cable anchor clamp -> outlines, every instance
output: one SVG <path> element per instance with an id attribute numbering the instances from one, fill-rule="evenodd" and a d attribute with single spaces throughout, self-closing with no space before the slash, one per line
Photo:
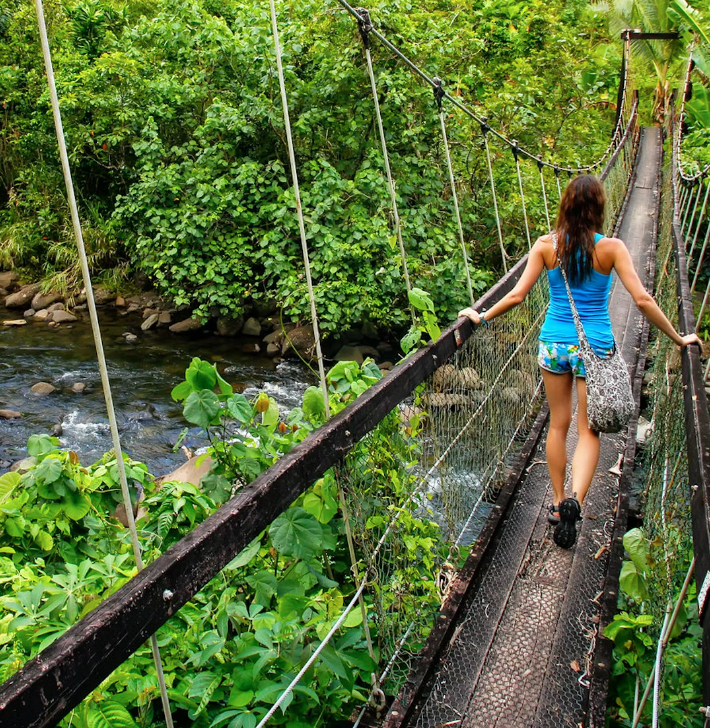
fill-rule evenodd
<path id="1" fill-rule="evenodd" d="M 518 160 L 520 148 L 518 144 L 517 140 L 513 139 L 511 141 L 511 150 L 515 161 L 518 162 Z"/>
<path id="2" fill-rule="evenodd" d="M 432 80 L 433 86 L 433 90 L 434 96 L 440 113 L 442 110 L 442 101 L 445 96 L 445 92 L 443 87 L 443 83 L 442 79 L 435 75 Z"/>
<path id="3" fill-rule="evenodd" d="M 370 49 L 370 34 L 374 29 L 369 12 L 366 8 L 361 7 L 356 9 L 356 12 L 358 16 L 358 27 L 364 45 L 366 49 Z"/>
<path id="4" fill-rule="evenodd" d="M 484 136 L 487 136 L 487 134 L 491 129 L 487 122 L 487 118 L 483 117 L 480 121 L 481 131 Z"/>
<path id="5" fill-rule="evenodd" d="M 542 160 L 543 159 L 537 159 L 536 162 L 537 162 L 537 166 L 540 172 L 544 171 L 543 170 L 544 164 Z"/>

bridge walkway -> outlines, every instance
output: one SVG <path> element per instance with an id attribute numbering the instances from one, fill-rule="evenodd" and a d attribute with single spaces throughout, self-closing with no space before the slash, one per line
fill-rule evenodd
<path id="1" fill-rule="evenodd" d="M 434 678 L 422 693 L 429 696 L 418 705 L 409 725 L 425 728 L 456 726 L 463 728 L 557 728 L 587 724 L 590 676 L 593 668 L 606 575 L 619 498 L 619 475 L 609 472 L 627 448 L 626 434 L 602 435 L 600 460 L 594 482 L 584 505 L 581 529 L 576 546 L 567 552 L 555 546 L 547 519 L 547 509 L 552 497 L 545 459 L 544 435 L 472 583 L 459 621 Z M 659 128 L 643 129 L 638 161 L 619 235 L 627 243 L 644 283 L 649 287 L 654 255 L 660 188 L 661 136 Z M 614 332 L 633 378 L 638 363 L 644 371 L 646 326 L 624 287 L 615 279 L 610 304 Z M 576 427 L 573 423 L 568 442 L 570 455 L 576 443 Z M 635 429 L 631 428 L 633 452 Z"/>

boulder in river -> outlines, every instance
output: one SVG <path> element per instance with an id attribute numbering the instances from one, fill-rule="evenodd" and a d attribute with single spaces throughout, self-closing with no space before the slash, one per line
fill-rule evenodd
<path id="1" fill-rule="evenodd" d="M 32 299 L 31 307 L 37 311 L 38 310 L 44 309 L 58 301 L 60 301 L 62 297 L 60 293 L 44 293 L 40 292 L 36 293 Z"/>
<path id="2" fill-rule="evenodd" d="M 260 353 L 261 349 L 258 343 L 247 343 L 242 346 L 242 352 L 249 354 L 256 354 Z"/>
<path id="3" fill-rule="evenodd" d="M 126 300 L 121 296 L 117 296 L 115 303 L 116 307 L 125 307 L 126 305 Z"/>
<path id="4" fill-rule="evenodd" d="M 41 321 L 45 320 L 50 316 L 50 312 L 46 309 L 42 309 L 42 310 L 36 312 L 34 316 L 35 319 Z"/>
<path id="5" fill-rule="evenodd" d="M 273 358 L 279 356 L 281 351 L 281 347 L 276 343 L 268 343 L 267 346 L 266 353 L 268 357 Z"/>
<path id="6" fill-rule="evenodd" d="M 22 414 L 18 411 L 13 410 L 9 409 L 0 409 L 0 419 L 6 419 L 4 420 L 14 419 L 22 417 Z"/>
<path id="7" fill-rule="evenodd" d="M 17 286 L 18 277 L 16 271 L 4 271 L 0 273 L 0 288 L 6 289 L 10 291 L 14 290 Z"/>
<path id="8" fill-rule="evenodd" d="M 47 307 L 48 312 L 52 313 L 52 312 L 61 310 L 65 310 L 65 304 L 62 302 L 57 302 L 52 304 Z"/>
<path id="9" fill-rule="evenodd" d="M 94 299 L 96 305 L 104 305 L 109 303 L 115 300 L 116 296 L 103 286 L 99 286 L 93 289 Z"/>
<path id="10" fill-rule="evenodd" d="M 86 384 L 82 382 L 77 382 L 72 385 L 72 391 L 76 393 L 82 393 L 85 389 L 86 388 Z"/>
<path id="11" fill-rule="evenodd" d="M 174 333 L 184 333 L 196 331 L 202 328 L 203 324 L 200 318 L 196 317 L 191 317 L 170 326 L 169 330 Z"/>
<path id="12" fill-rule="evenodd" d="M 334 357 L 336 362 L 347 361 L 354 361 L 359 364 L 362 364 L 364 359 L 359 347 L 348 345 L 343 345 Z"/>
<path id="13" fill-rule="evenodd" d="M 190 483 L 198 487 L 202 478 L 210 472 L 213 464 L 213 459 L 209 456 L 203 457 L 196 457 L 189 460 L 181 466 L 169 474 L 158 477 L 155 480 L 156 485 L 160 487 L 163 483 L 177 481 L 177 482 Z"/>
<path id="14" fill-rule="evenodd" d="M 172 314 L 168 311 L 161 311 L 158 316 L 158 325 L 163 326 L 170 325 L 172 321 Z"/>
<path id="15" fill-rule="evenodd" d="M 23 318 L 24 319 L 10 320 L 5 320 L 2 322 L 3 326 L 13 327 L 17 327 L 26 325 L 27 321 Z"/>
<path id="16" fill-rule="evenodd" d="M 67 311 L 61 310 L 57 310 L 53 312 L 52 317 L 53 322 L 58 324 L 63 323 L 70 323 L 74 322 L 78 320 L 76 316 L 71 313 Z"/>
<path id="17" fill-rule="evenodd" d="M 23 315 L 26 319 L 34 316 L 36 312 L 35 309 L 31 308 L 25 311 Z"/>
<path id="18" fill-rule="evenodd" d="M 132 333 L 129 333 L 124 335 L 125 342 L 129 344 L 133 344 L 137 342 L 138 340 L 138 336 Z"/>
<path id="19" fill-rule="evenodd" d="M 154 313 L 145 319 L 141 325 L 141 329 L 144 331 L 148 331 L 158 323 L 159 317 L 159 313 Z"/>
<path id="20" fill-rule="evenodd" d="M 237 316 L 236 318 L 228 317 L 219 317 L 217 320 L 217 333 L 221 336 L 225 336 L 229 337 L 236 336 L 242 329 L 244 325 L 244 316 Z"/>
<path id="21" fill-rule="evenodd" d="M 284 341 L 282 348 L 282 355 L 285 355 L 294 349 L 306 358 L 312 358 L 314 353 L 315 339 L 312 327 L 308 325 L 306 326 L 299 326 L 290 331 Z"/>
<path id="22" fill-rule="evenodd" d="M 55 391 L 55 387 L 47 382 L 38 382 L 31 387 L 30 390 L 32 393 L 40 395 L 46 395 L 50 394 Z"/>
<path id="23" fill-rule="evenodd" d="M 257 319 L 253 317 L 251 317 L 246 320 L 242 329 L 242 334 L 249 336 L 261 336 L 261 325 Z"/>
<path id="24" fill-rule="evenodd" d="M 40 288 L 40 283 L 25 286 L 15 293 L 8 296 L 5 300 L 5 304 L 6 308 L 20 308 L 24 309 L 28 307 L 33 298 Z"/>

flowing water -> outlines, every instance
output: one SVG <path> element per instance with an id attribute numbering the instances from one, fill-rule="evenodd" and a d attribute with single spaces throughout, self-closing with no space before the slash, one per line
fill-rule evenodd
<path id="1" fill-rule="evenodd" d="M 183 418 L 181 405 L 172 401 L 170 392 L 184 377 L 184 371 L 194 356 L 217 363 L 221 375 L 249 398 L 262 389 L 275 398 L 283 413 L 300 404 L 302 393 L 315 379 L 310 371 L 298 361 L 283 361 L 276 364 L 265 356 L 242 353 L 243 344 L 257 339 L 220 337 L 205 333 L 175 335 L 164 329 L 141 332 L 139 314 L 124 316 L 114 309 L 100 310 L 101 326 L 112 391 L 123 448 L 132 458 L 145 462 L 152 473 L 158 475 L 168 473 L 186 460 L 182 452 L 173 453 L 173 446 L 186 423 Z M 6 470 L 10 464 L 27 456 L 26 443 L 32 433 L 49 433 L 59 425 L 61 445 L 77 452 L 83 464 L 91 463 L 112 448 L 105 403 L 88 316 L 83 312 L 83 318 L 74 324 L 50 329 L 45 322 L 32 322 L 18 328 L 0 327 L 0 409 L 11 409 L 23 413 L 20 419 L 0 420 L 0 472 Z M 43 396 L 33 394 L 29 389 L 42 380 L 57 388 L 53 393 Z M 199 428 L 191 428 L 185 444 L 192 448 L 204 445 Z M 0 307 L 0 320 L 19 318 L 17 313 Z M 123 332 L 136 333 L 139 338 L 136 344 L 126 344 Z M 71 390 L 77 381 L 87 385 L 81 394 Z"/>

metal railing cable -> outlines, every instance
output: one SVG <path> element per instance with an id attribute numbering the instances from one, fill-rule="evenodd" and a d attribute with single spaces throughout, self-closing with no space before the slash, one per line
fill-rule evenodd
<path id="1" fill-rule="evenodd" d="M 510 257 L 506 251 L 503 236 L 498 203 L 492 165 L 489 143 L 488 142 L 488 133 L 489 129 L 486 124 L 483 124 L 483 136 L 487 162 L 489 180 L 494 208 L 494 212 L 503 268 L 504 272 L 508 271 L 508 261 Z"/>
<path id="2" fill-rule="evenodd" d="M 540 177 L 541 189 L 542 194 L 544 203 L 545 217 L 547 226 L 547 230 L 551 230 L 551 224 L 548 204 L 548 200 L 544 175 L 544 165 L 538 163 Z"/>
<path id="3" fill-rule="evenodd" d="M 63 125 L 56 86 L 42 0 L 35 0 L 35 6 L 55 128 L 71 219 L 78 250 L 80 264 L 100 374 L 119 479 L 126 519 L 131 538 L 132 550 L 138 572 L 143 571 L 144 565 L 135 521 L 134 510 L 129 489 L 119 432 L 112 395 L 111 384 L 106 361 L 84 240 L 64 134 Z M 151 649 L 157 676 L 164 715 L 167 728 L 172 728 L 173 721 L 157 637 L 154 633 L 150 638 Z"/>
<path id="4" fill-rule="evenodd" d="M 519 157 L 519 148 L 517 144 L 517 141 L 513 140 L 514 144 L 512 151 L 514 157 L 520 194 L 523 214 L 524 224 L 528 246 L 529 251 L 532 247 L 530 229 L 527 212 L 522 178 Z"/>
<path id="5" fill-rule="evenodd" d="M 433 80 L 437 84 L 434 88 L 434 93 L 438 108 L 442 137 L 447 164 L 451 193 L 454 206 L 455 214 L 465 271 L 468 291 L 471 305 L 474 303 L 474 298 L 469 263 L 469 258 L 466 248 L 455 180 L 446 128 L 445 116 L 442 103 L 443 93 L 443 88 L 441 80 L 436 76 Z"/>
<path id="6" fill-rule="evenodd" d="M 391 203 L 396 238 L 399 248 L 407 292 L 411 291 L 411 284 L 407 265 L 406 252 L 403 240 L 401 222 L 398 209 L 395 185 L 391 170 L 385 134 L 380 107 L 376 80 L 371 57 L 369 35 L 372 30 L 372 26 L 368 15 L 365 11 L 362 16 L 358 16 L 359 30 L 365 49 L 368 74 L 370 82 L 378 129 Z M 410 303 L 410 309 L 414 317 L 414 311 Z"/>

